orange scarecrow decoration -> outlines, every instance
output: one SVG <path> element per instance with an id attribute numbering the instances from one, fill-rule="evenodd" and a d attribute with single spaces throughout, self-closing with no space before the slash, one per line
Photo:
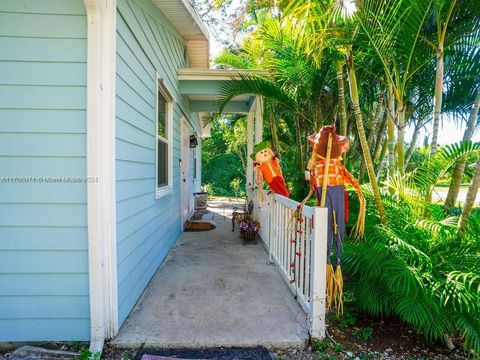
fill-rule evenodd
<path id="1" fill-rule="evenodd" d="M 254 151 L 250 156 L 254 161 L 254 168 L 257 173 L 257 185 L 259 186 L 260 196 L 263 200 L 264 197 L 262 189 L 264 180 L 266 181 L 272 191 L 289 198 L 289 191 L 284 180 L 278 157 L 273 151 L 269 142 L 268 141 L 264 141 L 254 146 Z"/>
<path id="2" fill-rule="evenodd" d="M 345 222 L 348 217 L 348 198 L 345 187 L 351 184 L 356 190 L 360 204 L 360 208 L 355 231 L 356 235 L 363 235 L 366 206 L 364 197 L 358 181 L 341 163 L 342 155 L 349 150 L 349 138 L 336 134 L 335 126 L 323 126 L 318 133 L 306 137 L 312 146 L 312 154 L 307 167 L 310 173 L 310 193 L 302 202 L 302 207 L 314 192 L 319 206 L 328 208 L 327 255 L 327 298 L 326 305 L 328 310 L 332 309 L 332 306 L 337 308 L 337 312 L 343 312 L 343 281 L 341 269 L 342 241 L 345 235 Z M 330 259 L 333 243 L 335 243 L 336 252 L 335 271 Z"/>

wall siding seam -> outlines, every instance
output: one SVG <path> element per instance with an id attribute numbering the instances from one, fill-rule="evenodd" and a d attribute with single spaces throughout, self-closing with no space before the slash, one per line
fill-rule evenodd
<path id="1" fill-rule="evenodd" d="M 149 92 L 154 96 L 156 95 L 155 92 L 150 89 L 149 85 L 144 82 L 142 78 L 138 76 L 137 72 L 133 69 L 132 68 L 123 57 L 122 57 L 120 52 L 117 52 L 117 56 L 123 63 L 132 73 L 137 79 L 140 83 L 142 83 Z M 118 74 L 122 72 L 117 71 L 117 75 Z M 152 79 L 152 83 L 153 82 L 156 80 Z"/>
<path id="2" fill-rule="evenodd" d="M 22 320 L 89 320 L 89 317 L 27 317 L 23 318 L 0 318 L 0 321 Z"/>
<path id="3" fill-rule="evenodd" d="M 133 214 L 121 219 L 119 218 L 117 218 L 117 224 L 118 224 L 126 220 L 143 212 L 157 207 L 157 203 L 158 199 L 153 201 L 155 201 L 155 203 L 154 204 L 137 212 L 133 213 Z M 169 194 L 164 197 L 162 197 L 162 203 L 166 202 L 165 201 L 165 199 L 171 199 L 173 194 L 176 192 L 174 190 L 173 192 Z"/>
<path id="4" fill-rule="evenodd" d="M 137 147 L 151 151 L 155 151 L 155 150 L 143 145 L 136 143 L 133 142 L 125 139 L 125 138 L 120 137 L 116 137 L 117 140 L 123 143 L 126 143 Z"/>
<path id="5" fill-rule="evenodd" d="M 154 123 L 154 120 L 153 120 L 144 114 L 144 113 L 137 109 L 132 105 L 125 99 L 122 96 L 121 97 L 117 91 L 116 98 L 120 99 L 123 103 L 127 105 L 136 112 L 140 115 L 144 117 L 146 119 Z M 129 121 L 125 120 L 123 121 L 127 121 L 127 122 Z M 118 115 L 117 116 L 118 118 Z"/>
<path id="6" fill-rule="evenodd" d="M 136 130 L 140 131 L 144 134 L 147 135 L 152 138 L 155 138 L 155 135 L 139 127 L 125 119 L 118 115 L 117 114 L 116 119 L 121 121 L 128 126 L 133 128 Z M 121 138 L 117 136 L 116 136 L 116 138 Z"/>
<path id="7" fill-rule="evenodd" d="M 118 204 L 122 203 L 127 202 L 136 198 L 142 197 L 147 195 L 151 195 L 156 192 L 154 191 L 156 190 L 151 190 L 138 194 L 136 194 L 130 197 L 122 199 L 117 201 L 117 205 Z"/>
<path id="8" fill-rule="evenodd" d="M 11 173 L 18 173 L 21 165 L 33 176 L 52 170 L 56 173 L 71 169 L 64 160 L 85 163 L 86 149 L 76 141 L 65 150 L 60 144 L 71 138 L 85 140 L 86 106 L 81 96 L 86 90 L 86 43 L 87 18 L 83 1 L 76 0 L 63 6 L 83 12 L 79 14 L 56 14 L 54 9 L 61 3 L 53 1 L 44 1 L 36 7 L 49 8 L 54 11 L 36 13 L 32 11 L 3 11 L 6 6 L 21 8 L 20 2 L 2 2 L 0 13 L 5 32 L 0 38 L 0 56 L 4 71 L 0 85 L 2 92 L 11 91 L 12 96 L 7 95 L 2 103 L 1 116 L 7 119 L 1 131 L 4 139 L 9 142 L 4 153 L 13 152 L 0 157 Z M 32 341 L 74 339 L 84 339 L 88 336 L 89 316 L 84 305 L 73 314 L 71 310 L 75 303 L 88 303 L 88 272 L 84 270 L 87 252 L 86 237 L 79 238 L 77 230 L 85 231 L 87 226 L 82 217 L 87 201 L 76 197 L 66 201 L 32 198 L 15 195 L 15 186 L 7 186 L 17 201 L 4 200 L 0 202 L 3 210 L 15 209 L 13 216 L 18 216 L 16 211 L 31 210 L 32 218 L 26 218 L 23 224 L 0 226 L 1 234 L 9 237 L 0 254 L 10 258 L 11 267 L 0 272 L 0 279 L 8 284 L 1 289 L 0 299 L 11 311 L 1 316 L 0 336 L 7 341 Z M 52 222 L 38 215 L 37 209 L 43 211 L 63 209 L 66 217 L 80 214 L 81 225 L 41 225 Z M 38 96 L 43 94 L 54 96 L 59 95 L 57 100 L 43 103 L 28 100 L 27 95 Z M 41 147 L 46 141 L 60 149 L 37 155 L 29 152 Z M 62 280 L 55 288 L 39 287 L 53 279 Z M 57 71 L 53 77 L 35 76 L 37 70 L 42 75 L 42 70 Z M 25 234 L 42 230 L 41 236 L 29 241 Z M 75 248 L 61 241 L 67 239 L 73 232 L 75 237 Z M 17 259 L 30 259 L 28 266 L 15 266 Z M 71 184 L 82 196 L 85 184 Z M 43 120 L 36 124 L 36 131 L 27 126 L 39 117 Z M 86 166 L 77 171 L 77 176 L 86 176 Z M 19 151 L 26 140 L 31 150 Z M 13 236 L 17 239 L 17 244 L 7 244 Z M 56 188 L 56 183 L 51 183 L 46 192 Z M 68 127 L 59 122 L 60 118 L 69 123 Z M 59 306 L 45 308 L 54 301 Z M 53 330 L 39 324 L 56 326 Z M 23 98 L 15 99 L 16 94 L 24 94 Z M 12 120 L 20 117 L 19 121 L 14 125 Z M 72 75 L 62 79 L 60 74 Z M 28 193 L 36 187 L 28 186 Z M 35 271 L 38 266 L 42 267 L 43 271 Z M 47 240 L 43 246 L 39 239 Z M 59 262 L 65 256 L 68 261 Z M 54 245 L 52 239 L 60 240 Z M 6 220 L 15 223 L 11 217 Z"/>
<path id="9" fill-rule="evenodd" d="M 156 52 L 155 54 L 157 57 L 157 61 L 161 63 L 162 58 L 167 65 L 167 66 L 173 79 L 176 80 L 175 74 L 176 76 L 175 66 L 174 68 L 175 62 L 170 55 L 170 51 L 164 51 L 164 48 L 167 48 L 171 50 L 171 46 L 165 39 L 163 35 L 162 37 L 162 32 L 158 29 L 158 25 L 154 19 L 149 15 L 142 12 L 142 13 L 149 28 L 153 37 L 156 46 L 159 50 L 160 56 Z M 151 21 L 156 26 L 152 27 Z M 149 45 L 153 48 L 151 42 Z M 178 84 L 178 81 L 175 81 L 175 84 Z M 172 79 L 169 80 L 172 81 Z"/>
<path id="10" fill-rule="evenodd" d="M 119 161 L 129 163 L 145 165 L 153 165 L 156 163 L 154 162 L 146 162 L 134 160 L 125 159 L 117 157 L 116 160 Z M 125 180 L 127 179 L 123 179 L 123 181 Z"/>
<path id="11" fill-rule="evenodd" d="M 120 249 L 126 246 L 130 246 L 128 244 L 135 240 L 135 236 L 137 236 L 137 233 L 141 233 L 145 229 L 140 227 L 141 228 L 137 228 L 133 231 L 132 231 L 122 238 L 120 243 L 118 244 Z M 157 219 L 151 219 L 145 223 L 145 227 L 149 227 Z M 161 229 L 159 225 L 156 230 Z"/>
<path id="12" fill-rule="evenodd" d="M 117 179 L 117 182 L 123 182 L 139 180 L 149 179 L 153 180 L 157 177 L 154 176 L 153 177 L 149 177 L 135 178 L 121 179 Z M 155 190 L 152 190 L 152 192 L 155 192 Z M 122 159 L 121 161 L 123 161 Z"/>
<path id="13" fill-rule="evenodd" d="M 154 262 L 159 260 L 157 258 L 158 254 L 166 248 L 169 249 L 174 245 L 178 238 L 178 235 L 177 237 L 173 237 L 171 238 L 173 239 L 168 242 L 163 244 L 163 247 L 162 247 L 156 252 L 153 260 L 149 263 L 145 269 L 145 271 L 140 275 L 138 279 L 142 279 L 146 273 L 150 270 L 150 268 Z M 127 300 L 129 295 L 130 295 L 134 288 L 133 286 L 121 301 L 120 301 L 119 302 L 120 308 L 126 300 Z M 160 264 L 165 260 L 166 256 L 161 260 L 163 261 L 160 261 L 158 266 L 162 265 Z M 124 278 L 122 282 L 127 280 L 127 278 Z M 161 243 L 159 242 L 158 241 L 157 245 Z M 152 246 L 152 248 L 150 250 L 154 248 Z"/>
<path id="14" fill-rule="evenodd" d="M 151 108 L 155 110 L 154 106 L 152 106 L 150 102 L 141 94 L 132 86 L 130 82 L 123 78 L 122 74 L 118 72 L 116 74 L 118 78 L 120 78 L 129 89 L 130 89 L 143 100 L 144 100 L 146 104 L 148 104 Z M 153 96 L 154 98 L 156 97 L 154 96 Z"/>
<path id="15" fill-rule="evenodd" d="M 141 25 L 139 18 L 140 14 L 144 17 L 146 24 L 150 27 L 144 11 L 137 5 L 137 6 L 139 10 L 137 10 L 139 14 L 137 16 L 137 12 L 134 9 L 131 4 L 136 4 L 132 2 L 127 2 L 127 5 L 136 21 L 138 27 L 143 35 L 144 38 L 149 46 L 150 50 L 154 56 L 156 61 L 156 62 L 161 64 L 160 58 L 157 51 L 155 46 L 153 46 L 151 41 Z M 163 67 L 153 66 L 155 67 L 157 71 Z M 166 66 L 170 66 L 169 62 Z M 168 79 L 169 83 L 172 79 Z M 170 84 L 170 87 L 173 87 L 172 84 Z M 162 52 L 162 49 L 160 48 L 160 52 Z M 143 45 L 142 48 L 144 48 Z M 153 31 L 152 34 L 153 36 Z M 152 63 L 153 65 L 153 60 Z"/>
<path id="16" fill-rule="evenodd" d="M 117 26 L 117 36 L 121 39 L 123 43 L 130 52 L 133 57 L 135 58 L 142 68 L 152 81 L 153 83 L 156 80 L 155 75 L 151 75 L 149 70 L 145 68 L 144 63 L 143 61 L 138 58 L 137 54 L 131 47 L 128 41 L 124 36 L 121 30 L 120 31 Z M 126 28 L 127 27 L 126 31 L 131 31 L 129 27 L 125 20 L 119 12 L 119 15 L 125 24 Z M 136 44 L 141 48 L 141 46 L 138 42 L 138 41 L 133 34 L 132 32 L 131 35 L 134 39 Z M 154 69 L 154 65 L 149 60 L 147 55 L 145 53 L 145 56 L 153 69 Z M 117 55 L 122 54 L 121 50 L 117 50 Z"/>
<path id="17" fill-rule="evenodd" d="M 123 257 L 122 260 L 118 261 L 118 266 L 122 265 L 124 261 L 128 259 L 132 254 L 136 253 L 138 249 L 150 239 L 162 228 L 164 224 L 161 224 L 155 228 L 140 242 L 133 248 L 130 251 L 130 252 Z M 168 233 L 174 228 L 175 222 L 171 222 L 173 223 L 165 230 L 167 231 L 161 234 L 164 234 Z M 161 241 L 157 241 L 159 242 L 154 243 L 153 248 L 157 243 L 161 243 Z M 165 237 L 167 236 L 163 236 L 161 237 Z M 121 283 L 118 284 L 121 285 Z M 141 261 L 140 259 L 139 262 Z"/>
<path id="18" fill-rule="evenodd" d="M 186 104 L 184 103 L 182 95 L 178 92 L 178 85 L 171 82 L 173 78 L 178 84 L 176 70 L 170 67 L 172 62 L 173 61 L 162 61 L 162 60 L 167 60 L 166 56 L 158 57 L 156 53 L 153 49 L 151 43 L 143 30 L 143 29 L 139 22 L 137 17 L 134 12 L 131 8 L 127 2 L 128 9 L 129 8 L 135 21 L 136 28 L 139 28 L 142 35 L 148 45 L 149 49 L 146 49 L 142 44 L 142 41 L 137 37 L 137 33 L 132 29 L 131 25 L 127 20 L 128 14 L 122 14 L 122 10 L 119 8 L 120 15 L 131 33 L 131 35 L 135 40 L 137 44 L 144 52 L 144 53 L 152 67 L 159 71 L 159 69 L 165 70 L 167 69 L 162 65 L 166 63 L 167 67 L 170 71 L 170 76 L 162 76 L 162 78 L 168 82 L 169 88 L 171 88 L 175 94 L 175 100 L 181 107 L 184 112 L 188 112 Z M 159 46 L 161 53 L 163 48 L 164 47 L 157 43 Z M 153 57 L 146 52 L 149 50 L 149 52 L 153 52 Z M 162 43 L 166 44 L 164 40 Z M 156 62 L 157 66 L 153 63 Z"/>
<path id="19" fill-rule="evenodd" d="M 162 211 L 143 223 L 136 229 L 129 233 L 124 237 L 116 240 L 118 240 L 117 246 L 121 244 L 138 231 L 139 231 L 144 227 L 148 225 L 152 222 L 158 220 L 158 218 L 164 216 L 166 212 L 167 214 L 172 206 L 173 207 L 174 206 L 170 205 L 163 210 Z M 124 221 L 126 221 L 132 217 L 140 214 L 149 210 L 153 208 L 153 206 L 148 208 L 147 208 L 137 213 L 118 222 L 118 224 L 120 224 Z M 169 200 L 172 201 L 172 199 Z"/>
<path id="20" fill-rule="evenodd" d="M 155 5 L 150 2 L 144 3 L 145 2 L 140 2 L 136 0 L 131 0 L 146 13 L 150 13 L 153 9 L 161 19 L 163 23 L 165 23 L 168 28 L 168 32 L 172 33 L 172 35 L 176 37 L 178 41 L 185 45 L 186 47 L 186 41 L 169 20 Z"/>

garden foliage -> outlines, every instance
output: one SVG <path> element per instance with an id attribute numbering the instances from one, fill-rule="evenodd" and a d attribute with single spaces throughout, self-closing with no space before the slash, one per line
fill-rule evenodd
<path id="1" fill-rule="evenodd" d="M 387 226 L 379 223 L 370 188 L 365 186 L 368 205 L 365 238 L 361 241 L 350 241 L 345 244 L 343 261 L 345 272 L 350 277 L 346 283 L 354 294 L 356 307 L 375 316 L 395 315 L 431 340 L 443 340 L 446 335 L 463 337 L 466 348 L 472 349 L 478 354 L 480 347 L 480 212 L 473 212 L 466 233 L 460 238 L 457 234 L 458 217 L 452 216 L 443 206 L 426 201 L 425 196 L 440 176 L 446 172 L 460 155 L 474 153 L 480 145 L 471 143 L 443 148 L 432 159 L 427 161 L 415 171 L 404 175 L 398 174 L 386 182 L 381 195 L 387 217 Z"/>

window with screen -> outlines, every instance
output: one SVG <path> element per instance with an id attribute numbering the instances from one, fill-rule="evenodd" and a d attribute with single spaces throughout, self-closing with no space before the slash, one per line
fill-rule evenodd
<path id="1" fill-rule="evenodd" d="M 172 120 L 173 115 L 172 106 L 173 106 L 171 98 L 161 79 L 158 79 L 157 98 L 157 153 L 156 166 L 157 170 L 156 174 L 157 184 L 157 197 L 161 196 L 162 194 L 171 190 L 172 154 L 171 146 L 172 138 Z"/>

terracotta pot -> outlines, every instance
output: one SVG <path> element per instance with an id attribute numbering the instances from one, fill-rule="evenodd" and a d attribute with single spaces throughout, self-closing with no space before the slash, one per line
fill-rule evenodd
<path id="1" fill-rule="evenodd" d="M 257 232 L 255 231 L 241 231 L 242 236 L 245 241 L 254 241 L 256 237 Z"/>

